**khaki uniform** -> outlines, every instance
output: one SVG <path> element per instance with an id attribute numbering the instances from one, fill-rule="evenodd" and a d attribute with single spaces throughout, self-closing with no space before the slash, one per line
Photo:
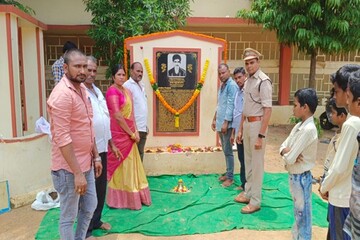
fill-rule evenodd
<path id="1" fill-rule="evenodd" d="M 247 78 L 244 88 L 244 105 L 243 114 L 246 118 L 243 124 L 243 138 L 245 158 L 246 179 L 247 181 L 245 187 L 245 196 L 250 199 L 250 204 L 256 206 L 260 206 L 261 202 L 261 193 L 264 171 L 264 157 L 266 142 L 266 138 L 263 138 L 262 143 L 262 149 L 255 149 L 255 142 L 257 141 L 260 131 L 262 123 L 264 111 L 264 107 L 272 107 L 272 85 L 268 76 L 259 69 L 253 76 Z"/>

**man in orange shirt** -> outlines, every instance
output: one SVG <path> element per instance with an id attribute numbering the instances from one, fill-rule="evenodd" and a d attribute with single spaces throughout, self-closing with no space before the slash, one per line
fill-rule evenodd
<path id="1" fill-rule="evenodd" d="M 61 239 L 85 239 L 87 230 L 97 204 L 95 185 L 94 168 L 96 176 L 100 175 L 102 170 L 101 159 L 98 154 L 94 137 L 94 132 L 92 120 L 93 115 L 90 101 L 87 94 L 86 88 L 82 83 L 87 79 L 87 60 L 85 55 L 78 49 L 72 49 L 65 53 L 64 58 L 64 75 L 60 82 L 54 88 L 47 102 L 51 125 L 52 141 L 52 158 L 51 172 L 54 186 L 60 196 L 60 216 L 59 227 Z M 73 224 L 77 216 L 77 225 L 75 235 L 73 231 Z"/>

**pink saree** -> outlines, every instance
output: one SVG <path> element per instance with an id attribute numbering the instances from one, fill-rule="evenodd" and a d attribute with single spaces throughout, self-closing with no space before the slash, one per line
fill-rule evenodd
<path id="1" fill-rule="evenodd" d="M 115 113 L 120 111 L 129 127 L 134 133 L 135 129 L 133 107 L 131 93 L 125 89 L 124 93 L 111 85 L 106 94 L 106 99 L 111 119 L 110 125 L 113 142 L 120 151 L 123 157 L 119 159 L 109 149 L 108 153 L 107 172 L 108 185 L 107 198 L 107 203 L 109 207 L 116 208 L 126 208 L 134 210 L 138 210 L 141 209 L 142 205 L 151 205 L 151 198 L 148 183 L 138 150 L 137 145 L 130 137 L 120 126 L 114 116 Z"/>

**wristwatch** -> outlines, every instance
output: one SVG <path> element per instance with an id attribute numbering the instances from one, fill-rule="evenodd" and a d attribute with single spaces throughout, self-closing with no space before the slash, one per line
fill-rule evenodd
<path id="1" fill-rule="evenodd" d="M 258 138 L 265 138 L 265 135 L 259 133 L 258 136 Z"/>
<path id="2" fill-rule="evenodd" d="M 101 159 L 99 155 L 98 157 L 94 158 L 94 162 L 101 162 Z"/>

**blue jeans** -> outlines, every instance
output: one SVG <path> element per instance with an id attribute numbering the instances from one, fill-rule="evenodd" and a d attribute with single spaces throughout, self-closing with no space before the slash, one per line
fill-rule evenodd
<path id="1" fill-rule="evenodd" d="M 289 182 L 290 190 L 294 204 L 294 215 L 295 221 L 294 225 L 292 229 L 292 235 L 294 240 L 310 240 L 312 235 L 312 206 L 311 202 L 312 186 L 312 176 L 310 171 L 307 171 L 301 174 L 289 174 Z"/>
<path id="2" fill-rule="evenodd" d="M 97 200 L 95 186 L 94 170 L 91 168 L 90 170 L 84 173 L 87 183 L 87 190 L 85 195 L 81 196 L 75 192 L 74 178 L 73 174 L 65 170 L 51 171 L 54 187 L 60 196 L 60 211 L 59 230 L 61 239 L 72 240 L 81 240 L 85 239 L 88 228 L 95 209 L 97 205 Z M 77 216 L 77 227 L 76 227 L 75 236 L 73 230 L 74 221 Z"/>
<path id="3" fill-rule="evenodd" d="M 232 128 L 228 128 L 226 133 L 224 134 L 220 132 L 218 132 L 220 139 L 222 147 L 223 152 L 225 156 L 226 166 L 226 177 L 231 180 L 233 179 L 234 165 L 234 157 L 233 152 L 232 145 L 230 142 L 231 135 L 232 131 Z"/>
<path id="4" fill-rule="evenodd" d="M 344 208 L 335 206 L 330 203 L 328 203 L 328 208 L 329 228 L 329 235 L 331 240 L 351 240 L 351 238 L 344 230 L 343 232 L 343 227 L 346 219 L 350 212 L 349 208 Z"/>

